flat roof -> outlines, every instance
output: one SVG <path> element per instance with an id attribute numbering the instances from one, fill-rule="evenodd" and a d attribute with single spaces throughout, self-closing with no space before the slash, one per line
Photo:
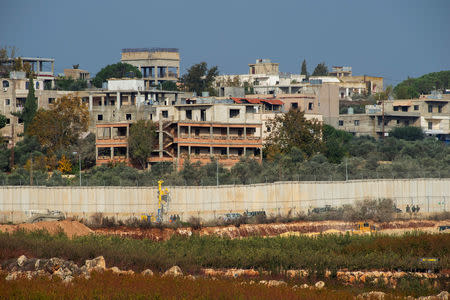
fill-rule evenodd
<path id="1" fill-rule="evenodd" d="M 103 89 L 99 90 L 89 90 L 77 91 L 80 93 L 85 92 L 93 94 L 97 94 L 114 93 L 120 92 L 121 93 L 141 93 L 160 94 L 180 94 L 184 93 L 181 91 L 177 91 L 157 90 L 150 89 L 138 90 L 112 90 Z"/>
<path id="2" fill-rule="evenodd" d="M 16 57 L 19 58 L 23 61 L 28 61 L 26 62 L 35 61 L 49 62 L 53 62 L 56 60 L 52 58 L 48 58 L 32 57 Z M 17 58 L 11 58 L 7 61 L 15 61 L 13 60 Z"/>
<path id="3" fill-rule="evenodd" d="M 174 52 L 178 53 L 180 49 L 176 48 L 166 48 L 154 47 L 152 48 L 124 48 L 122 49 L 122 53 L 133 52 L 148 52 L 152 53 L 157 52 Z"/>

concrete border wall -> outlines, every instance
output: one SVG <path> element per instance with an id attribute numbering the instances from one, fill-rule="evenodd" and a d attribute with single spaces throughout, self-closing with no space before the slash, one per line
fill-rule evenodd
<path id="1" fill-rule="evenodd" d="M 237 186 L 185 187 L 169 187 L 171 199 L 167 214 L 179 214 L 182 220 L 186 220 L 191 216 L 197 216 L 207 220 L 228 212 L 243 212 L 247 210 L 265 210 L 267 214 L 286 214 L 290 209 L 294 213 L 326 205 L 339 206 L 365 199 L 390 198 L 394 200 L 398 208 L 405 210 L 406 205 L 420 205 L 421 212 L 430 213 L 448 210 L 450 197 L 450 179 L 384 179 L 382 180 L 359 180 L 343 182 L 280 182 L 269 184 L 241 185 Z M 0 222 L 23 222 L 26 218 L 25 212 L 31 210 L 61 210 L 69 217 L 87 218 L 96 213 L 123 219 L 157 212 L 157 188 L 153 187 L 57 187 L 5 186 L 0 189 Z"/>

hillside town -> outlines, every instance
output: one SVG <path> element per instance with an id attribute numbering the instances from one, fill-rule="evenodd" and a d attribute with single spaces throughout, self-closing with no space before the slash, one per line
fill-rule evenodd
<path id="1" fill-rule="evenodd" d="M 281 73 L 279 64 L 267 59 L 259 59 L 248 65 L 248 74 L 217 75 L 205 90 L 194 90 L 185 85 L 180 74 L 180 51 L 175 48 L 122 48 L 120 63 L 135 67 L 141 76 L 127 74 L 122 78 L 109 77 L 96 88 L 88 70 L 79 69 L 77 64 L 64 70 L 64 74 L 54 74 L 55 59 L 49 58 L 18 57 L 9 59 L 5 64 L 19 62 L 18 71 L 3 74 L 0 98 L 1 108 L 0 113 L 6 116 L 6 124 L 1 130 L 5 143 L 11 148 L 24 137 L 24 121 L 16 114 L 23 111 L 30 88 L 30 81 L 25 70 L 31 71 L 38 109 L 48 109 L 61 97 L 72 95 L 88 107 L 89 117 L 88 132 L 95 134 L 95 154 L 96 165 L 120 162 L 133 166 L 128 140 L 130 127 L 139 120 L 148 120 L 157 124 L 157 139 L 152 151 L 142 168 L 146 169 L 159 162 L 171 162 L 180 169 L 187 158 L 192 162 L 209 163 L 212 157 L 229 169 L 245 156 L 261 161 L 265 142 L 271 131 L 271 120 L 291 110 L 301 110 L 307 120 L 315 120 L 356 136 L 369 136 L 379 139 L 389 136 L 390 131 L 399 127 L 413 126 L 421 129 L 425 135 L 447 143 L 450 142 L 450 94 L 446 89 L 437 90 L 409 99 L 393 99 L 394 93 L 386 95 L 382 77 L 363 75 L 353 75 L 351 66 L 333 66 L 329 72 L 310 76 L 305 69 L 297 74 Z M 85 82 L 85 88 L 75 90 L 57 88 L 55 82 L 69 80 Z M 361 98 L 372 99 L 372 104 L 365 105 L 357 114 L 353 109 L 352 102 L 359 105 Z M 349 106 L 342 109 L 342 102 Z"/>
<path id="2" fill-rule="evenodd" d="M 448 300 L 450 296 L 450 80 L 449 0 L 309 1 L 204 1 L 108 1 L 2 0 L 0 16 L 0 299 L 246 299 Z"/>

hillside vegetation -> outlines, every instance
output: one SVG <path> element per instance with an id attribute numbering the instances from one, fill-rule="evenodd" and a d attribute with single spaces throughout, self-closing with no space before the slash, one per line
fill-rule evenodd
<path id="1" fill-rule="evenodd" d="M 417 78 L 409 78 L 403 81 L 397 85 L 394 89 L 394 93 L 397 99 L 403 99 L 418 98 L 422 94 L 430 94 L 434 90 L 441 90 L 450 88 L 450 71 L 441 71 L 437 72 L 429 73 Z"/>

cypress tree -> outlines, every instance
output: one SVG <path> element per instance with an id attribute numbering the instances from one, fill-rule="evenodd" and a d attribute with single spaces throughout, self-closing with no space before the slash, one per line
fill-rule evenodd
<path id="1" fill-rule="evenodd" d="M 24 123 L 24 133 L 27 134 L 27 130 L 28 126 L 31 122 L 36 114 L 38 105 L 37 102 L 37 98 L 35 97 L 35 93 L 34 84 L 32 76 L 30 76 L 29 81 L 29 86 L 28 93 L 24 107 L 24 108 L 20 116 Z"/>
<path id="2" fill-rule="evenodd" d="M 302 63 L 301 70 L 301 75 L 305 75 L 306 77 L 307 78 L 308 78 L 307 67 L 305 58 Z"/>

